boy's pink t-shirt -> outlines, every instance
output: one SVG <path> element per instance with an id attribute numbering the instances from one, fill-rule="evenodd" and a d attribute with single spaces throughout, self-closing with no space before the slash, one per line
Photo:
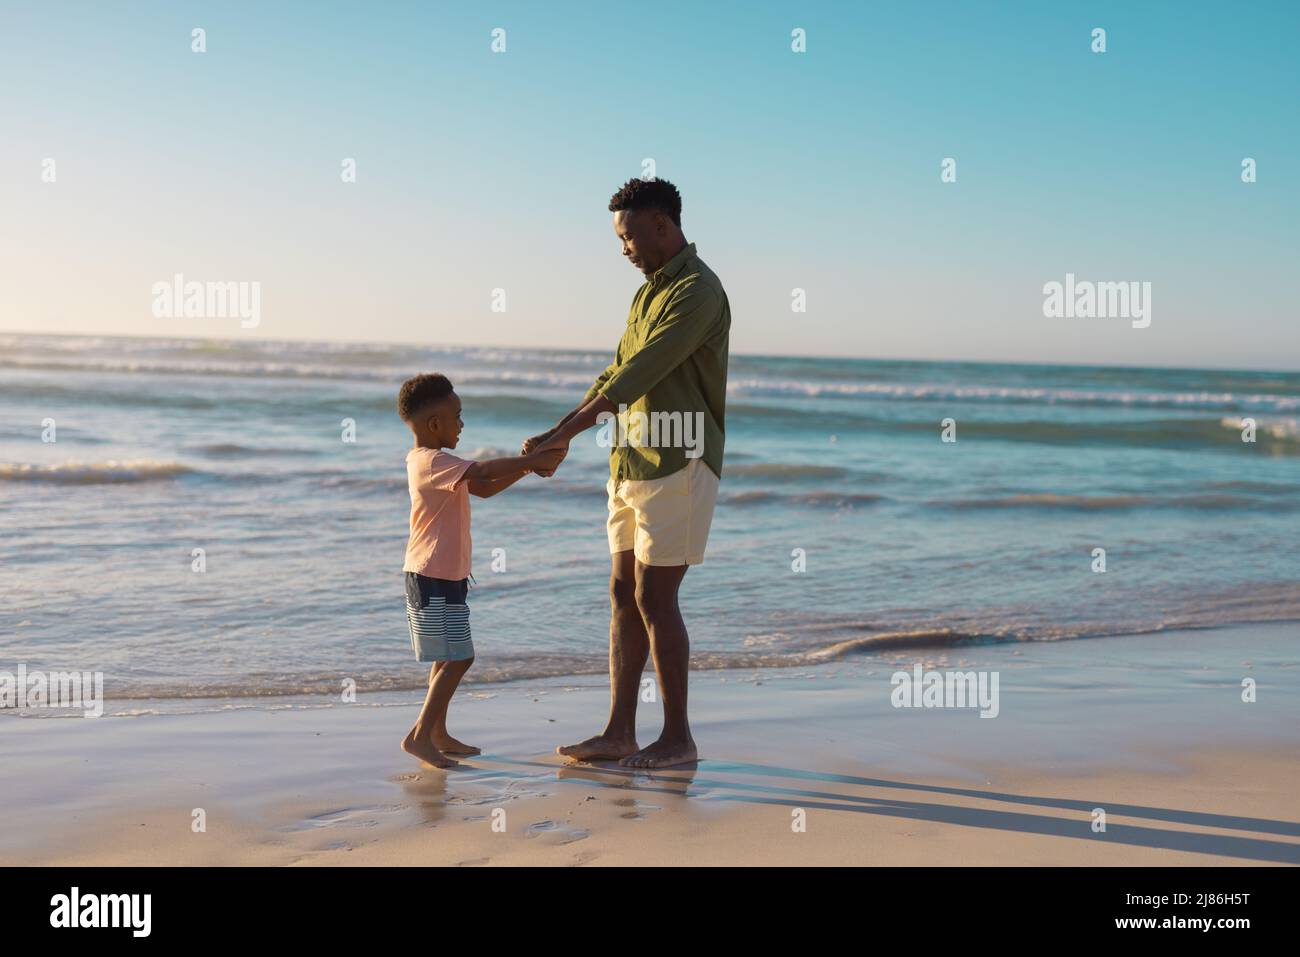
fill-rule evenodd
<path id="1" fill-rule="evenodd" d="M 434 578 L 460 580 L 468 577 L 471 567 L 470 505 L 467 483 L 460 481 L 465 471 L 472 463 L 440 449 L 414 447 L 406 457 L 411 505 L 409 538 L 403 570 Z"/>

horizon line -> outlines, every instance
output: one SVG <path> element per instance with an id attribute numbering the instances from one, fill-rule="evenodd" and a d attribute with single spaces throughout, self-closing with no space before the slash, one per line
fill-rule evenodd
<path id="1" fill-rule="evenodd" d="M 808 353 L 732 352 L 733 356 L 764 359 L 817 359 L 829 361 L 851 360 L 855 361 L 987 366 L 1053 367 L 1087 369 L 1139 370 L 1173 370 L 1193 372 L 1248 372 L 1279 375 L 1300 375 L 1300 365 L 1293 369 L 1235 366 L 1144 365 L 1034 360 L 1006 360 L 850 355 L 827 355 Z M 259 341 L 270 343 L 345 344 L 369 346 L 407 346 L 424 349 L 478 349 L 505 348 L 544 352 L 576 352 L 613 353 L 610 347 L 503 345 L 446 342 L 439 345 L 402 340 L 374 340 L 335 338 L 263 338 Z M 0 335 L 20 335 L 54 337 L 91 337 L 111 339 L 170 339 L 187 341 L 244 342 L 259 338 L 254 336 L 194 336 L 78 331 L 47 332 L 13 329 L 0 329 Z"/>

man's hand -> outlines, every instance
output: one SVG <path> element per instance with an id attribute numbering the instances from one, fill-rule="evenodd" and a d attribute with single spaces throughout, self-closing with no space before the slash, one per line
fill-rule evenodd
<path id="1" fill-rule="evenodd" d="M 530 461 L 530 467 L 536 474 L 546 477 L 552 476 L 567 453 L 567 445 L 563 446 L 556 445 L 528 453 L 528 457 Z"/>
<path id="2" fill-rule="evenodd" d="M 526 439 L 522 445 L 521 450 L 521 454 L 528 455 L 545 443 L 556 430 L 556 427 L 540 434 Z"/>
<path id="3" fill-rule="evenodd" d="M 558 425 L 543 433 L 526 439 L 521 446 L 521 455 L 529 455 L 544 448 L 553 435 L 559 430 Z M 552 466 L 545 468 L 535 468 L 533 472 L 543 477 L 549 477 L 554 474 L 559 464 L 567 454 L 569 444 L 566 442 L 556 446 L 562 450 L 558 460 Z"/>
<path id="4" fill-rule="evenodd" d="M 549 445 L 545 443 L 535 448 L 532 454 L 545 453 L 549 455 L 557 452 L 559 457 L 554 459 L 554 464 L 534 470 L 538 475 L 545 478 L 550 477 L 554 474 L 560 464 L 567 455 L 569 446 L 567 443 Z"/>

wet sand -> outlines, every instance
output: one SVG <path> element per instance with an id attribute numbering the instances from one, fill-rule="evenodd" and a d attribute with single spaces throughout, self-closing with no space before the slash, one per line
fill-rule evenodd
<path id="1" fill-rule="evenodd" d="M 452 705 L 450 730 L 486 752 L 447 772 L 422 766 L 397 748 L 419 705 L 413 694 L 361 695 L 354 705 L 316 698 L 186 702 L 130 703 L 99 718 L 0 718 L 0 748 L 10 769 L 0 807 L 0 862 L 7 864 L 353 864 L 436 865 L 945 864 L 1300 864 L 1300 817 L 1294 797 L 1300 778 L 1300 669 L 1295 665 L 1300 625 L 1268 624 L 1192 632 L 1031 645 L 970 647 L 923 657 L 913 653 L 841 661 L 810 669 L 696 673 L 691 685 L 693 726 L 703 759 L 696 766 L 650 772 L 565 762 L 552 749 L 597 731 L 607 711 L 607 686 L 589 677 L 479 687 Z M 890 677 L 919 661 L 926 670 L 997 671 L 1000 695 L 997 718 L 981 719 L 977 709 L 895 708 Z M 641 704 L 641 744 L 653 740 L 659 705 Z M 1257 682 L 1255 702 L 1242 702 L 1242 679 Z M 206 830 L 194 830 L 198 808 Z"/>

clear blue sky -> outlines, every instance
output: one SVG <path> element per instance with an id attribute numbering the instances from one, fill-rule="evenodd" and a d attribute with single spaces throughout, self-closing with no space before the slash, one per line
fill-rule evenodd
<path id="1" fill-rule="evenodd" d="M 613 349 L 641 275 L 622 261 L 605 205 L 646 156 L 683 191 L 685 233 L 727 286 L 736 352 L 1300 368 L 1295 282 L 1300 214 L 1296 3 L 217 3 L 43 3 L 0 7 L 0 328 L 10 330 L 502 344 Z M 1152 282 L 1152 326 L 1139 331 L 1118 320 L 1046 320 L 1041 286 L 1070 272 L 1084 279 Z M 260 281 L 263 321 L 252 331 L 226 319 L 155 319 L 150 310 L 152 284 L 181 272 L 187 279 Z M 791 288 L 807 289 L 808 314 L 790 312 Z M 1240 182 L 1242 157 L 1258 160 L 1258 183 Z M 1107 53 L 1090 52 L 1091 28 L 1107 29 Z M 957 159 L 958 182 L 940 183 L 942 158 Z M 206 29 L 208 53 L 191 53 L 191 28 Z M 806 28 L 808 53 L 791 53 L 792 28 Z M 343 158 L 356 158 L 358 182 L 340 182 Z M 490 52 L 494 27 L 507 30 L 507 53 Z M 506 289 L 508 312 L 490 311 L 493 288 Z M 40 182 L 44 158 L 56 160 L 57 182 Z"/>

